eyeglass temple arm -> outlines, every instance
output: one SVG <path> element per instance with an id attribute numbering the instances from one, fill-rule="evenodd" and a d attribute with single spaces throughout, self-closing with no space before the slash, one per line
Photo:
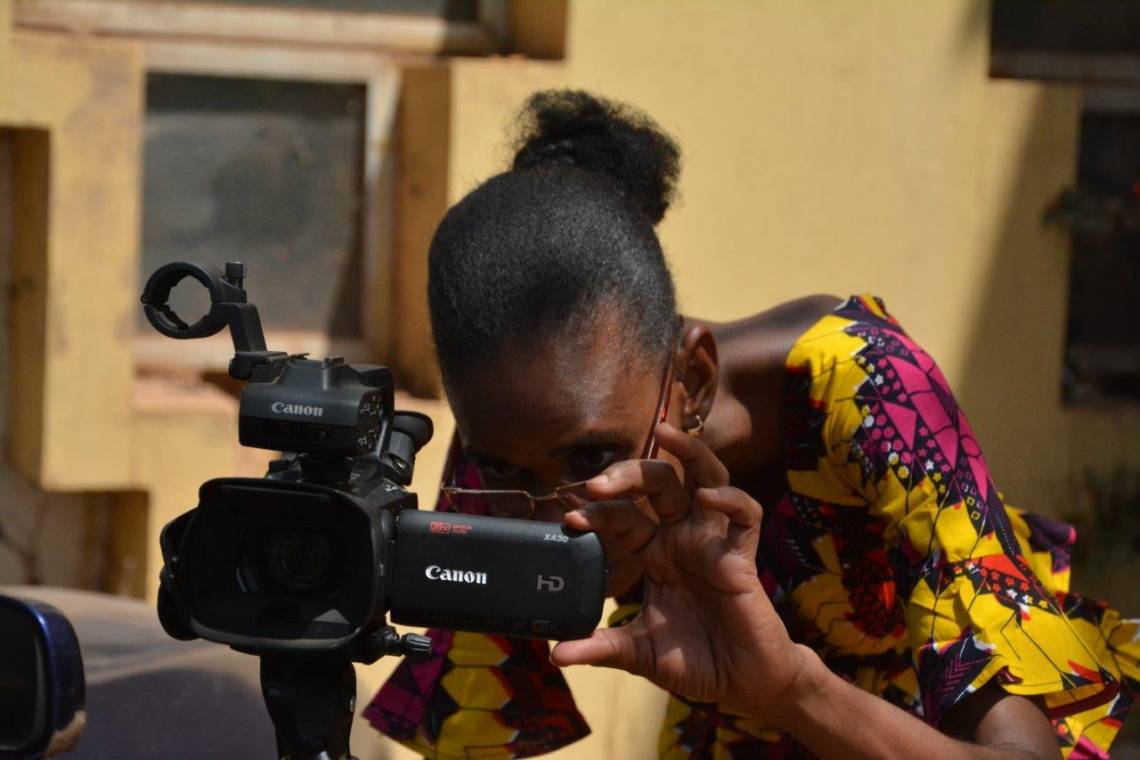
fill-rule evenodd
<path id="1" fill-rule="evenodd" d="M 656 458 L 659 448 L 656 436 L 656 426 L 666 420 L 671 395 L 670 386 L 674 373 L 674 357 L 670 354 L 665 368 L 659 393 L 659 400 L 654 423 L 642 454 L 642 459 L 652 459 Z"/>

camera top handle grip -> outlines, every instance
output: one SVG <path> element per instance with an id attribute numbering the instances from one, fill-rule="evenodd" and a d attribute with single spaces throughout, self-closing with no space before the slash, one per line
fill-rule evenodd
<path id="1" fill-rule="evenodd" d="M 153 327 L 164 335 L 177 339 L 191 339 L 211 336 L 229 326 L 236 352 L 264 352 L 266 348 L 259 317 L 255 306 L 246 302 L 247 297 L 241 283 L 245 275 L 245 265 L 240 262 L 227 262 L 225 274 L 215 266 L 189 262 L 175 262 L 160 267 L 148 279 L 141 298 L 146 316 Z M 168 303 L 171 292 L 185 277 L 193 277 L 210 292 L 211 310 L 194 324 L 188 324 L 175 313 Z"/>

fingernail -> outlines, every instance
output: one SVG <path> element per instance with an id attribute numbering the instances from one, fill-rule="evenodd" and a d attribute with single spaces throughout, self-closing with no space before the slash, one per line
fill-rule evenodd
<path id="1" fill-rule="evenodd" d="M 588 481 L 590 485 L 599 486 L 603 486 L 608 485 L 611 479 L 610 475 L 607 473 L 603 473 L 596 476 L 589 481 Z"/>

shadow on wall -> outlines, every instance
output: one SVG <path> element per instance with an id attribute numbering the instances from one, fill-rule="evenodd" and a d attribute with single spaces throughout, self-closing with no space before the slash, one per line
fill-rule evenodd
<path id="1" fill-rule="evenodd" d="M 1140 408 L 1123 405 L 1097 408 L 1065 406 L 1062 401 L 1062 373 L 1069 295 L 1070 239 L 1062 229 L 1042 225 L 1045 209 L 1075 180 L 1079 139 L 1080 95 L 1076 89 L 994 79 L 988 94 L 983 186 L 987 191 L 980 201 L 1000 210 L 990 228 L 978 231 L 986 268 L 977 271 L 971 302 L 962 308 L 974 320 L 967 337 L 965 359 L 959 370 L 956 391 L 973 424 L 993 474 L 1009 503 L 1031 511 L 1066 518 L 1089 509 L 1085 493 L 1090 473 L 1106 477 L 1120 470 L 1140 470 Z M 1133 582 L 1114 582 L 1091 563 L 1078 562 L 1073 569 L 1073 589 L 1108 601 L 1128 616 L 1140 613 L 1140 588 Z M 1129 571 L 1111 576 L 1134 578 L 1140 566 L 1134 547 L 1108 547 L 1090 531 L 1078 540 L 1097 544 L 1083 547 L 1085 556 L 1112 550 Z M 1123 752 L 1134 747 L 1140 732 L 1140 719 L 1132 715 L 1116 746 Z M 1011 130 L 1007 120 L 1013 118 L 1023 121 Z"/>
<path id="2" fill-rule="evenodd" d="M 975 242 L 983 265 L 976 267 L 960 313 L 971 323 L 963 335 L 964 355 L 955 372 L 955 391 L 975 428 L 999 487 L 1011 503 L 1039 513 L 1061 516 L 1080 510 L 1078 499 L 1089 471 L 1103 473 L 1140 468 L 1140 407 L 1078 408 L 1062 406 L 1062 374 L 1069 296 L 1070 238 L 1060 227 L 1043 225 L 1045 210 L 1076 180 L 1082 95 L 1079 88 L 1028 81 L 989 78 L 982 113 L 982 154 L 976 163 L 981 175 L 971 178 L 981 193 L 976 201 L 985 208 Z M 976 2 L 964 16 L 958 34 L 960 57 L 975 56 L 974 46 L 990 38 L 990 2 Z"/>
<path id="3" fill-rule="evenodd" d="M 974 320 L 956 390 L 975 427 L 1000 487 L 1011 503 L 1045 514 L 1062 515 L 1073 511 L 1086 470 L 1107 473 L 1123 467 L 1140 467 L 1140 408 L 1123 405 L 1097 408 L 1063 406 L 1061 383 L 1068 303 L 1070 241 L 1064 230 L 1043 226 L 1044 211 L 1075 179 L 1079 135 L 1079 94 L 1075 89 L 994 80 L 991 88 L 987 118 L 995 125 L 1016 117 L 1018 104 L 1033 99 L 1018 129 L 989 129 L 983 165 L 990 194 L 981 201 L 1004 209 L 991 229 L 982 229 L 978 242 L 987 252 L 988 270 L 977 272 L 973 309 Z"/>
<path id="4" fill-rule="evenodd" d="M 987 216 L 994 220 L 990 228 L 979 230 L 978 240 L 987 269 L 977 271 L 971 289 L 974 300 L 966 312 L 973 317 L 956 391 L 975 428 L 1000 488 L 1012 504 L 1054 515 L 1065 510 L 1056 498 L 1069 466 L 1069 444 L 1059 431 L 1065 415 L 1061 407 L 1060 384 L 1067 301 L 1067 238 L 1059 229 L 1042 227 L 1043 211 L 1074 178 L 1079 111 L 1077 93 L 1067 88 L 1045 89 L 1022 82 L 993 80 L 986 108 L 988 129 L 984 145 L 982 186 L 989 192 L 979 201 L 1002 211 Z M 1023 120 L 1015 128 L 998 128 L 999 122 L 1012 118 Z"/>

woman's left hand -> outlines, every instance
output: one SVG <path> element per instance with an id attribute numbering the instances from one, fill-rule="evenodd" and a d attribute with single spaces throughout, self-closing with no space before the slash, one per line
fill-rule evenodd
<path id="1" fill-rule="evenodd" d="M 589 664 L 623 669 L 645 677 L 668 690 L 699 701 L 744 705 L 753 715 L 787 696 L 805 668 L 807 652 L 792 642 L 757 576 L 756 559 L 762 509 L 748 494 L 730 485 L 727 469 L 703 442 L 664 422 L 656 428 L 659 444 L 683 463 L 684 483 L 666 461 L 619 461 L 587 484 L 588 495 L 598 501 L 567 513 L 566 525 L 579 530 L 593 530 L 634 554 L 645 574 L 645 594 L 640 614 L 625 627 L 597 629 L 588 639 L 558 643 L 551 656 L 556 665 Z M 634 502 L 647 501 L 658 521 L 649 520 Z"/>

